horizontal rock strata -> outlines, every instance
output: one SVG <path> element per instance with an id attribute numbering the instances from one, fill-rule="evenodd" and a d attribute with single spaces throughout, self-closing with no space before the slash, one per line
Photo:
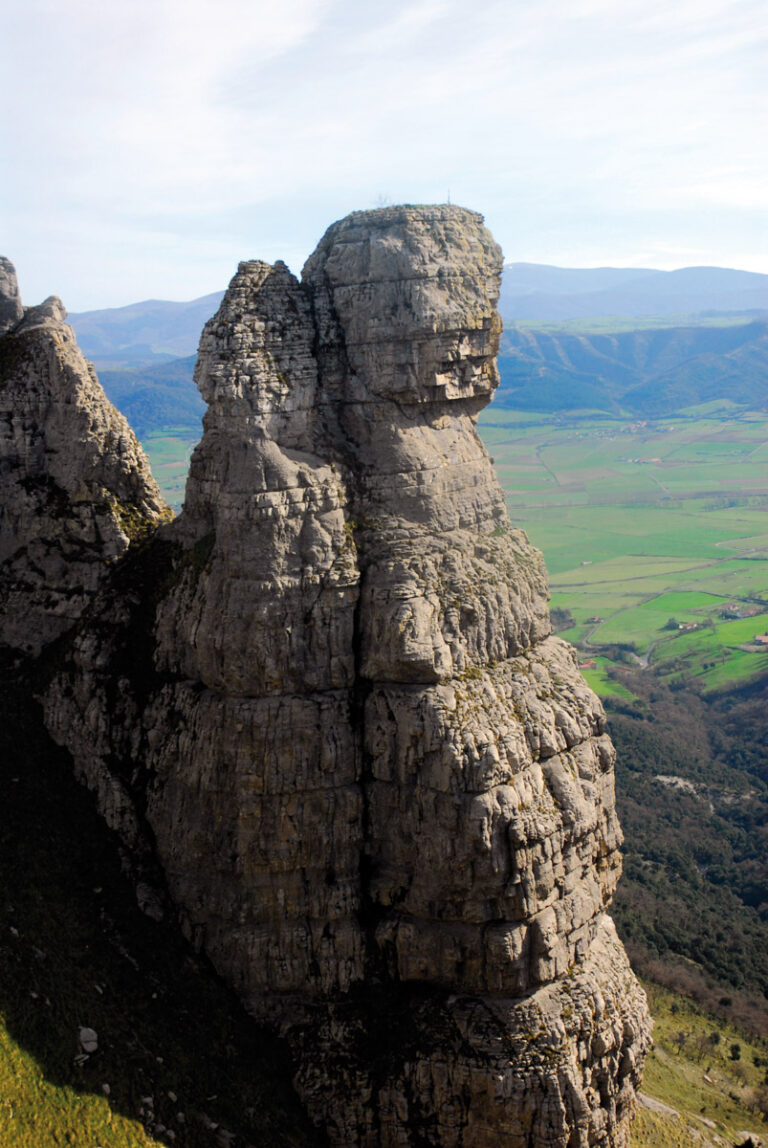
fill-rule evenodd
<path id="1" fill-rule="evenodd" d="M 292 1045 L 298 1084 L 313 1117 L 339 1147 L 624 1146 L 650 1030 L 646 1005 L 606 913 L 620 871 L 620 832 L 614 811 L 612 751 L 599 702 L 580 678 L 571 649 L 550 634 L 542 558 L 513 526 L 474 420 L 497 386 L 499 250 L 475 213 L 444 206 L 358 212 L 330 228 L 297 281 L 283 264 L 243 263 L 201 340 L 196 379 L 208 405 L 203 439 L 193 458 L 183 513 L 152 544 L 123 560 L 44 694 L 48 728 L 70 750 L 105 814 L 137 853 L 153 852 L 185 928 L 258 1017 L 275 1026 Z"/>

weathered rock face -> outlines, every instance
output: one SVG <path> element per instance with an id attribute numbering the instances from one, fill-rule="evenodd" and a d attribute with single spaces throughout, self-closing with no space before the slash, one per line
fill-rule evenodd
<path id="1" fill-rule="evenodd" d="M 23 307 L 21 301 L 15 269 L 13 265 L 6 257 L 0 256 L 0 336 L 4 334 L 18 323 L 23 318 Z"/>
<path id="2" fill-rule="evenodd" d="M 0 645 L 34 654 L 77 622 L 107 575 L 109 565 L 125 553 L 131 538 L 170 517 L 140 446 L 125 419 L 108 403 L 90 364 L 81 355 L 60 300 L 52 296 L 38 307 L 22 308 L 12 263 L 0 258 Z"/>
<path id="3" fill-rule="evenodd" d="M 358 212 L 330 228 L 298 282 L 282 264 L 242 263 L 218 312 L 203 333 L 196 377 L 209 406 L 203 439 L 193 458 L 184 511 L 140 557 L 124 561 L 44 697 L 49 729 L 70 751 L 107 817 L 137 854 L 155 853 L 185 927 L 257 1016 L 275 1025 L 292 1044 L 304 1101 L 333 1144 L 348 1146 L 624 1146 L 649 1034 L 647 1007 L 605 911 L 620 873 L 611 748 L 599 702 L 583 683 L 570 648 L 550 635 L 542 558 L 508 522 L 503 496 L 473 422 L 496 386 L 500 252 L 476 214 L 450 206 Z"/>

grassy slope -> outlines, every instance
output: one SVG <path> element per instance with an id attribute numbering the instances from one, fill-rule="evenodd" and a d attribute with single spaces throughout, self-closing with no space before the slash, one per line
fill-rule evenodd
<path id="1" fill-rule="evenodd" d="M 643 1086 L 644 1092 L 674 1112 L 655 1111 L 641 1106 L 632 1129 L 631 1148 L 706 1148 L 742 1142 L 737 1133 L 750 1130 L 764 1136 L 764 1112 L 768 1106 L 768 1089 L 765 1084 L 768 1047 L 765 1042 L 745 1035 L 741 1030 L 690 1001 L 654 985 L 646 985 L 655 1022 L 654 1036 L 655 1046 L 647 1062 Z M 732 1045 L 739 1045 L 739 1060 L 731 1059 Z"/>
<path id="2" fill-rule="evenodd" d="M 249 1021 L 239 1004 L 173 930 L 142 915 L 121 869 L 115 841 L 96 813 L 88 794 L 73 781 L 71 763 L 36 730 L 34 709 L 13 681 L 4 680 L 0 732 L 0 786 L 4 812 L 0 834 L 0 1144 L 36 1148 L 53 1145 L 112 1148 L 143 1148 L 157 1142 L 200 1148 L 217 1143 L 215 1124 L 238 1135 L 236 1145 L 283 1146 L 315 1143 L 288 1083 L 291 1072 L 284 1050 Z M 98 1050 L 80 1063 L 79 1029 L 87 1025 L 98 1033 Z"/>

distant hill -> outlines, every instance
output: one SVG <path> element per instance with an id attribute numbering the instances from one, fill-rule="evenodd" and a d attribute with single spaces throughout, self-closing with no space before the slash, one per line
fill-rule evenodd
<path id="1" fill-rule="evenodd" d="M 739 325 L 653 328 L 610 333 L 539 331 L 513 325 L 504 332 L 499 359 L 501 386 L 495 401 L 501 406 L 526 410 L 621 409 L 647 416 L 670 414 L 681 408 L 724 398 L 736 404 L 761 409 L 768 409 L 768 321 L 758 321 Z"/>
<path id="2" fill-rule="evenodd" d="M 508 325 L 520 320 L 560 321 L 605 316 L 639 317 L 695 314 L 705 312 L 768 312 L 768 275 L 722 268 L 692 267 L 670 272 L 638 268 L 612 268 L 574 269 L 527 263 L 507 263 L 504 268 L 499 310 Z M 188 302 L 149 300 L 118 308 L 76 313 L 69 316 L 84 353 L 98 363 L 106 361 L 134 365 L 171 357 L 185 357 L 195 353 L 203 325 L 216 311 L 224 291 L 219 291 Z"/>
<path id="3" fill-rule="evenodd" d="M 99 371 L 99 378 L 110 401 L 124 414 L 139 437 L 159 428 L 173 426 L 199 428 L 206 406 L 193 381 L 195 354 L 187 357 L 134 368 L 112 369 L 102 366 Z"/>
<path id="4" fill-rule="evenodd" d="M 149 300 L 118 308 L 71 314 L 67 317 L 75 330 L 79 345 L 85 355 L 99 364 L 107 361 L 132 365 L 165 359 L 189 356 L 196 352 L 202 328 L 217 310 L 224 293 L 219 291 L 188 302 L 176 302 Z"/>
<path id="5" fill-rule="evenodd" d="M 510 263 L 505 266 L 499 307 L 506 325 L 499 360 L 502 382 L 496 403 L 527 410 L 620 409 L 643 415 L 665 415 L 683 407 L 722 398 L 761 409 L 768 407 L 768 275 L 721 268 L 695 267 L 668 272 L 639 268 L 573 269 L 526 263 Z M 148 300 L 124 307 L 69 315 L 82 350 L 95 362 L 108 397 L 122 410 L 140 435 L 166 425 L 198 427 L 204 407 L 192 380 L 194 357 L 203 326 L 217 309 L 224 292 L 216 292 L 188 302 Z M 693 318 L 673 327 L 664 316 L 711 313 L 710 325 L 694 325 Z M 533 324 L 574 320 L 577 329 L 538 330 Z M 603 316 L 620 317 L 596 323 Z M 627 330 L 610 329 L 626 324 Z"/>
<path id="6" fill-rule="evenodd" d="M 712 267 L 691 267 L 673 271 L 631 268 L 570 269 L 528 263 L 507 263 L 504 268 L 499 310 L 505 320 L 542 320 L 559 321 L 607 316 L 640 317 L 743 311 L 768 312 L 768 275 L 750 272 Z"/>

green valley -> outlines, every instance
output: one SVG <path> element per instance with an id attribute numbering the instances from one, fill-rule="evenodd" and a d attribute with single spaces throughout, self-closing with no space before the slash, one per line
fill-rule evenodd
<path id="1" fill-rule="evenodd" d="M 768 670 L 768 646 L 758 640 L 768 629 L 768 417 L 765 413 L 718 410 L 678 412 L 672 420 L 627 420 L 596 413 L 521 415 L 493 406 L 480 417 L 480 433 L 494 457 L 512 519 L 543 550 L 550 575 L 553 605 L 562 635 L 579 645 L 587 662 L 599 655 L 613 664 L 649 665 L 672 680 L 694 679 L 702 690 L 720 689 L 727 683 L 744 682 Z"/>

